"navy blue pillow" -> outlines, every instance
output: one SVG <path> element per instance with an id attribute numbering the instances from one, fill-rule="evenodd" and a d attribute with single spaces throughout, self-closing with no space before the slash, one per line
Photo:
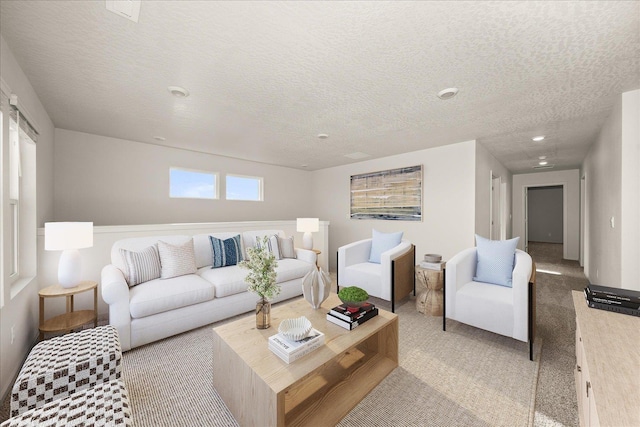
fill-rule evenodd
<path id="1" fill-rule="evenodd" d="M 213 256 L 212 257 L 212 268 L 216 268 L 238 264 L 243 258 L 240 234 L 233 237 L 223 240 L 210 236 L 209 237 L 211 243 Z"/>

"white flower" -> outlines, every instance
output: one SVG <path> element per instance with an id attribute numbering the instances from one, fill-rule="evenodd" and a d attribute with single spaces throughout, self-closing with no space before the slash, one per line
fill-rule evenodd
<path id="1" fill-rule="evenodd" d="M 280 286 L 276 284 L 276 274 L 275 270 L 277 263 L 275 257 L 267 248 L 268 237 L 265 236 L 255 247 L 247 249 L 247 259 L 239 263 L 242 268 L 246 268 L 250 271 L 244 280 L 249 284 L 247 290 L 257 294 L 264 300 L 271 299 L 280 293 Z"/>

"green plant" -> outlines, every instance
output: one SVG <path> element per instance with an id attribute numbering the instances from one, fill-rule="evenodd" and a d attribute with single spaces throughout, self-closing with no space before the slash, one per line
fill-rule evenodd
<path id="1" fill-rule="evenodd" d="M 347 287 L 341 289 L 338 294 L 339 298 L 344 301 L 357 302 L 362 302 L 366 301 L 369 297 L 368 293 L 364 290 L 360 288 L 355 286 Z"/>
<path id="2" fill-rule="evenodd" d="M 268 249 L 268 237 L 264 237 L 259 244 L 252 248 L 247 248 L 247 259 L 239 263 L 240 267 L 248 269 L 249 273 L 245 279 L 249 285 L 247 290 L 257 294 L 265 301 L 274 297 L 280 293 L 281 288 L 276 282 L 276 274 L 275 269 L 278 265 L 274 255 Z"/>

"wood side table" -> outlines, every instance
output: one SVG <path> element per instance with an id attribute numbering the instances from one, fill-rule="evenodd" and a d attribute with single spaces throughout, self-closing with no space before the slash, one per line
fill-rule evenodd
<path id="1" fill-rule="evenodd" d="M 316 255 L 316 266 L 318 269 L 320 268 L 318 262 L 318 257 L 322 252 L 320 250 L 316 249 L 311 249 Z"/>
<path id="2" fill-rule="evenodd" d="M 420 292 L 416 299 L 416 307 L 418 311 L 426 315 L 439 316 L 443 315 L 443 300 L 444 272 L 446 267 L 446 263 L 442 263 L 442 270 L 436 270 L 424 268 L 419 265 L 415 265 L 415 273 L 417 281 L 427 288 Z"/>
<path id="3" fill-rule="evenodd" d="M 47 287 L 39 291 L 39 340 L 43 340 L 46 332 L 68 332 L 92 321 L 94 322 L 94 327 L 97 327 L 97 317 L 98 299 L 97 282 L 93 281 L 84 281 L 74 288 L 65 288 L 58 284 Z M 66 297 L 66 313 L 44 320 L 44 302 L 46 298 L 54 298 L 57 297 Z M 94 291 L 94 310 L 86 310 L 74 311 L 74 296 L 77 294 L 92 290 Z"/>

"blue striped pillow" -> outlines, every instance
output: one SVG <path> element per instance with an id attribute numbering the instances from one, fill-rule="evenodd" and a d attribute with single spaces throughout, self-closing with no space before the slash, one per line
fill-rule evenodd
<path id="1" fill-rule="evenodd" d="M 223 240 L 210 236 L 209 237 L 212 247 L 212 268 L 216 268 L 235 265 L 243 260 L 241 241 L 241 235 L 237 235 L 233 237 Z"/>

